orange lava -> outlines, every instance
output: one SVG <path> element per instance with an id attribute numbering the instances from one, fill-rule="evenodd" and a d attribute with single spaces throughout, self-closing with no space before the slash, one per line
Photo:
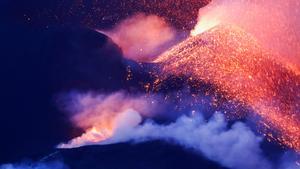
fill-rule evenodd
<path id="1" fill-rule="evenodd" d="M 288 64 L 275 58 L 274 55 L 263 49 L 255 38 L 238 27 L 231 25 L 226 25 L 222 24 L 214 27 L 201 34 L 190 37 L 186 40 L 170 49 L 159 57 L 155 62 L 161 64 L 163 74 L 163 78 L 172 75 L 186 76 L 216 84 L 221 91 L 226 93 L 226 97 L 241 102 L 245 105 L 250 107 L 263 119 L 260 123 L 268 130 L 264 130 L 264 135 L 268 138 L 293 149 L 300 153 L 300 120 L 299 116 L 300 106 L 300 78 L 299 73 L 295 71 L 297 67 L 292 67 Z"/>
<path id="2" fill-rule="evenodd" d="M 86 130 L 82 135 L 71 140 L 69 143 L 63 144 L 58 145 L 58 148 L 70 148 L 79 147 L 83 145 L 98 143 L 102 141 L 106 140 L 111 137 L 114 133 L 115 128 L 114 119 L 110 118 L 112 119 L 104 119 L 99 122 L 100 123 L 87 129 Z"/>

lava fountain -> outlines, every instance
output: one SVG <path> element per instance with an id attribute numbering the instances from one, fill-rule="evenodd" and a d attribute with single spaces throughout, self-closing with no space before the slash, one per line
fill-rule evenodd
<path id="1" fill-rule="evenodd" d="M 200 30 L 195 30 L 193 35 L 164 53 L 154 61 L 160 63 L 162 71 L 162 80 L 170 75 L 186 76 L 215 84 L 222 92 L 226 93 L 227 97 L 232 100 L 236 100 L 249 107 L 260 116 L 262 120 L 260 122 L 265 130 L 264 135 L 271 140 L 275 140 L 279 143 L 300 152 L 300 122 L 299 118 L 300 104 L 300 76 L 290 67 L 282 62 L 274 59 L 274 55 L 263 48 L 255 37 L 236 26 L 228 24 L 216 24 L 213 21 L 206 29 Z"/>

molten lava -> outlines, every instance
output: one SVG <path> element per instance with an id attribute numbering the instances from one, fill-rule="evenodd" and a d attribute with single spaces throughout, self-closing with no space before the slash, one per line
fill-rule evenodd
<path id="1" fill-rule="evenodd" d="M 66 144 L 62 144 L 58 145 L 58 148 L 70 148 L 79 147 L 83 145 L 93 144 L 106 140 L 112 136 L 114 132 L 116 124 L 113 123 L 115 123 L 115 119 L 113 118 L 108 119 L 102 118 L 104 119 L 99 122 L 100 124 L 99 126 L 99 124 L 90 128 L 86 129 L 85 133 L 84 133 L 80 136 L 73 139 L 68 143 Z M 103 122 L 105 123 L 107 124 L 103 124 Z"/>
<path id="2" fill-rule="evenodd" d="M 241 102 L 246 106 L 250 106 L 262 119 L 261 124 L 268 130 L 263 130 L 266 137 L 276 141 L 297 151 L 300 152 L 300 120 L 299 116 L 300 110 L 300 77 L 296 72 L 283 62 L 274 59 L 274 55 L 263 49 L 263 48 L 255 38 L 237 26 L 221 24 L 215 27 L 214 22 L 208 25 L 206 30 L 195 30 L 193 35 L 200 33 L 199 35 L 190 37 L 181 43 L 175 46 L 160 56 L 155 62 L 161 64 L 163 75 L 163 79 L 171 75 L 186 76 L 212 83 L 217 85 L 221 92 L 225 92 L 228 98 L 234 100 Z"/>

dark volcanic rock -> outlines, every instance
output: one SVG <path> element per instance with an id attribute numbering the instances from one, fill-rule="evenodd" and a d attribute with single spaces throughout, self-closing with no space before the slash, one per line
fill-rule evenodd
<path id="1" fill-rule="evenodd" d="M 180 146 L 159 141 L 153 141 L 137 144 L 123 143 L 119 144 L 95 146 L 90 146 L 72 149 L 64 149 L 60 150 L 53 156 L 46 160 L 56 160 L 54 159 L 63 160 L 71 169 L 142 169 L 226 169 L 212 161 L 208 160 L 199 154 L 193 151 L 185 149 Z"/>

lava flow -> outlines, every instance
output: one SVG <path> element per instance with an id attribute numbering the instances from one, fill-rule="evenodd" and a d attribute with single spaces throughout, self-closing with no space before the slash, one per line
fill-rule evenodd
<path id="1" fill-rule="evenodd" d="M 247 33 L 242 29 L 236 26 L 227 24 L 220 24 L 216 26 L 209 24 L 209 29 L 207 31 L 199 30 L 201 34 L 192 36 L 169 50 L 156 59 L 155 63 L 160 63 L 163 74 L 162 80 L 170 75 L 186 76 L 218 85 L 219 90 L 225 93 L 229 99 L 236 100 L 243 103 L 243 105 L 248 106 L 262 118 L 260 122 L 265 130 L 263 134 L 269 139 L 274 140 L 283 145 L 291 148 L 300 153 L 300 120 L 299 116 L 300 106 L 300 76 L 287 64 L 274 59 L 274 55 L 265 50 L 253 36 Z"/>

